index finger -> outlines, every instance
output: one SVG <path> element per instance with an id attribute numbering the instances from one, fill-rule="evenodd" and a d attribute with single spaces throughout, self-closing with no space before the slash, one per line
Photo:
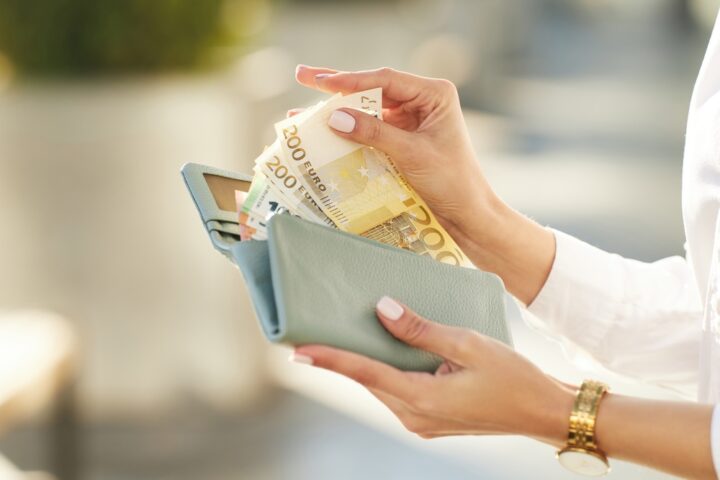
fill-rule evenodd
<path id="1" fill-rule="evenodd" d="M 418 76 L 388 68 L 352 72 L 334 71 L 330 69 L 322 69 L 304 66 L 299 66 L 296 75 L 299 82 L 306 86 L 330 93 L 335 93 L 339 92 L 345 94 L 381 87 L 383 91 L 383 106 L 387 108 L 412 100 L 432 86 L 432 79 Z M 317 77 L 317 75 L 328 75 L 324 77 Z"/>
<path id="2" fill-rule="evenodd" d="M 295 348 L 295 354 L 306 356 L 312 358 L 312 365 L 336 372 L 354 380 L 369 389 L 383 391 L 401 400 L 411 398 L 418 386 L 419 376 L 433 377 L 429 374 L 417 372 L 404 372 L 382 362 L 374 360 L 359 354 L 322 345 L 305 345 Z"/>
<path id="3" fill-rule="evenodd" d="M 296 68 L 295 76 L 297 81 L 302 85 L 311 88 L 319 89 L 319 88 L 315 81 L 315 76 L 321 74 L 334 74 L 338 73 L 338 70 L 327 68 L 315 67 L 299 64 Z"/>

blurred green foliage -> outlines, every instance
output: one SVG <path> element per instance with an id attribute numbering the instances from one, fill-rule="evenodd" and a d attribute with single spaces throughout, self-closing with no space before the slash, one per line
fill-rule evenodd
<path id="1" fill-rule="evenodd" d="M 152 72 L 189 69 L 207 66 L 218 62 L 215 47 L 235 45 L 241 36 L 237 27 L 257 1 L 253 0 L 0 0 L 0 51 L 4 52 L 23 76 L 66 76 L 113 73 Z M 233 18 L 227 18 L 229 11 Z"/>

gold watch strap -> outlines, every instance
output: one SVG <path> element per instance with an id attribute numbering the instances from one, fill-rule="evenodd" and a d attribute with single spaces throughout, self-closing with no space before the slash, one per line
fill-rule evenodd
<path id="1" fill-rule="evenodd" d="M 570 418 L 567 447 L 591 451 L 602 454 L 598 447 L 595 432 L 596 421 L 600 402 L 605 394 L 608 390 L 608 386 L 602 382 L 591 380 L 585 380 L 578 391 Z"/>

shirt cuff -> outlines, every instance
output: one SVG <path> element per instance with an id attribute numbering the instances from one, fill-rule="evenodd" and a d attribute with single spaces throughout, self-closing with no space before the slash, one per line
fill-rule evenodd
<path id="1" fill-rule="evenodd" d="M 566 338 L 579 345 L 592 349 L 600 343 L 612 325 L 615 316 L 614 307 L 623 299 L 622 284 L 622 267 L 618 264 L 621 260 L 617 255 L 606 252 L 560 231 L 550 229 L 554 234 L 556 242 L 555 258 L 550 272 L 545 284 L 535 299 L 528 307 L 528 311 L 539 320 L 543 329 Z"/>
<path id="2" fill-rule="evenodd" d="M 720 404 L 715 406 L 711 426 L 711 449 L 716 476 L 720 479 Z"/>

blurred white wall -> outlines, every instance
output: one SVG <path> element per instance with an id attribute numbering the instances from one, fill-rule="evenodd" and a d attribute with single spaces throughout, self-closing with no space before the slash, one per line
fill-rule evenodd
<path id="1" fill-rule="evenodd" d="M 83 342 L 81 398 L 91 412 L 158 411 L 193 396 L 219 405 L 236 405 L 251 400 L 262 390 L 264 344 L 261 340 L 239 275 L 228 262 L 213 250 L 178 172 L 182 164 L 190 161 L 237 169 L 243 166 L 239 159 L 250 157 L 245 136 L 249 121 L 246 103 L 228 87 L 223 76 L 91 83 L 38 85 L 12 89 L 0 97 L 0 304 L 4 308 L 40 307 L 60 312 L 76 323 Z"/>

